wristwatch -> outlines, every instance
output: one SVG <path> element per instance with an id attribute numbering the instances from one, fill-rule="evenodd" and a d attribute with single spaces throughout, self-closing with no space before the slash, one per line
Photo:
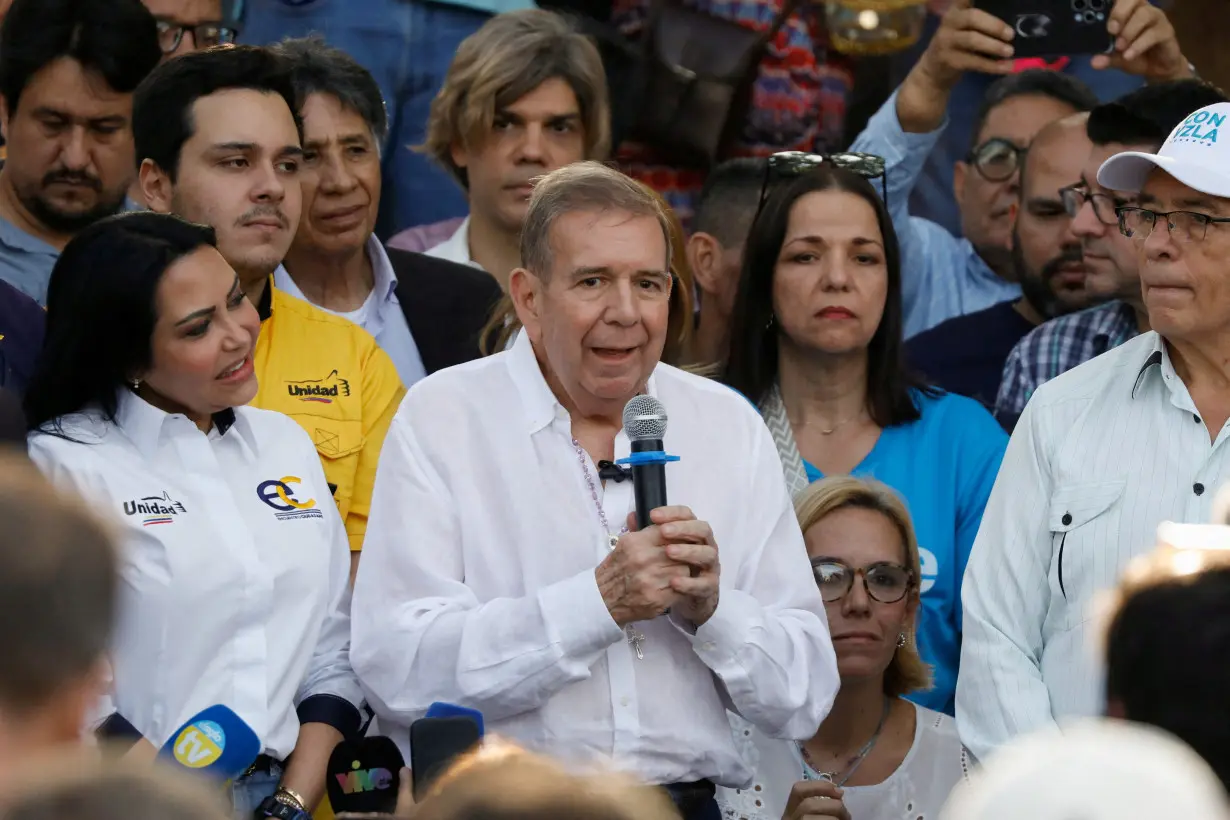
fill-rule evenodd
<path id="1" fill-rule="evenodd" d="M 279 820 L 312 820 L 312 815 L 306 809 L 301 798 L 289 789 L 279 788 L 276 793 L 265 798 L 258 806 L 253 816 L 258 820 L 269 817 Z"/>

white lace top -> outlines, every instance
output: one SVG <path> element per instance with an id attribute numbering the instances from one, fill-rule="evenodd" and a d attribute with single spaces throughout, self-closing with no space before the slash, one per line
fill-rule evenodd
<path id="1" fill-rule="evenodd" d="M 898 769 L 886 780 L 877 785 L 844 787 L 844 802 L 853 820 L 935 820 L 953 787 L 968 776 L 970 767 L 969 757 L 962 746 L 952 717 L 915 705 L 917 719 L 913 745 Z M 755 774 L 753 783 L 746 789 L 718 788 L 716 797 L 725 820 L 781 820 L 793 784 L 809 774 L 815 780 L 816 774 L 808 770 L 796 743 L 769 738 L 732 713 L 730 720 L 737 745 Z"/>

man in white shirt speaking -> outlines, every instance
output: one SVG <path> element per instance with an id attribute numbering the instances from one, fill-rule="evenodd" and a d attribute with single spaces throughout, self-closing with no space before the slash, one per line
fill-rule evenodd
<path id="1" fill-rule="evenodd" d="M 751 403 L 723 386 L 658 363 L 666 334 L 671 279 L 667 218 L 653 197 L 633 181 L 599 163 L 583 162 L 557 170 L 536 184 L 521 241 L 524 265 L 511 275 L 510 292 L 525 330 L 509 351 L 434 374 L 411 388 L 394 420 L 383 450 L 353 606 L 352 662 L 386 733 L 406 742 L 404 729 L 435 701 L 457 702 L 483 711 L 490 730 L 569 762 L 608 762 L 670 790 L 687 818 L 710 807 L 713 784 L 744 786 L 752 773 L 732 742 L 727 706 L 776 738 L 803 738 L 827 715 L 839 682 L 823 609 L 770 435 Z M 600 464 L 630 455 L 620 416 L 626 403 L 641 392 L 660 400 L 671 416 L 663 445 L 682 460 L 666 467 L 669 505 L 654 511 L 652 527 L 633 532 L 634 489 Z"/>
<path id="2" fill-rule="evenodd" d="M 1107 159 L 1097 176 L 1104 188 L 1139 195 L 1135 204 L 1118 208 L 1119 229 L 1136 244 L 1144 303 L 1153 329 L 1041 386 L 1026 406 L 1009 445 L 978 534 L 963 584 L 964 638 L 956 702 L 961 740 L 980 758 L 1018 734 L 1054 725 L 1060 718 L 1101 712 L 1102 671 L 1097 660 L 1095 596 L 1114 587 L 1130 559 L 1152 549 L 1160 521 L 1208 522 L 1215 492 L 1230 473 L 1230 282 L 1226 264 L 1230 248 L 1230 104 L 1220 103 L 1195 111 L 1174 129 L 1158 153 L 1124 152 Z"/>

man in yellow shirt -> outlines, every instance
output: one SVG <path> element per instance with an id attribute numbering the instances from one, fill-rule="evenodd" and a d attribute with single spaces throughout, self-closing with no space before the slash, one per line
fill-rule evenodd
<path id="1" fill-rule="evenodd" d="M 315 443 L 348 532 L 352 550 L 352 576 L 362 544 L 381 445 L 405 390 L 389 357 L 362 327 L 274 289 L 271 277 L 292 242 L 301 212 L 300 168 L 302 132 L 289 73 L 281 61 L 265 49 L 241 46 L 188 54 L 159 66 L 138 90 L 134 99 L 133 124 L 141 190 L 150 208 L 214 227 L 219 249 L 238 274 L 244 290 L 263 320 L 254 363 L 260 386 L 254 405 L 288 414 L 307 431 Z"/>

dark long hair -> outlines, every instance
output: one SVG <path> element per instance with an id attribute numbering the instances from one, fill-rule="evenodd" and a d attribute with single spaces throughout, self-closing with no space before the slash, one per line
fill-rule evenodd
<path id="1" fill-rule="evenodd" d="M 874 188 L 866 179 L 849 171 L 826 164 L 781 184 L 771 193 L 748 236 L 736 305 L 732 317 L 730 354 L 721 380 L 759 405 L 764 401 L 779 375 L 778 329 L 773 314 L 773 281 L 792 209 L 797 201 L 809 193 L 840 190 L 860 197 L 872 207 L 883 239 L 887 271 L 887 293 L 882 319 L 868 346 L 867 402 L 869 415 L 878 426 L 887 427 L 916 421 L 921 414 L 910 392 L 916 389 L 933 396 L 939 392 L 909 372 L 904 361 L 903 317 L 900 250 L 888 211 Z"/>
<path id="2" fill-rule="evenodd" d="M 118 391 L 151 364 L 151 339 L 156 322 L 155 295 L 161 278 L 172 263 L 201 247 L 217 245 L 214 230 L 172 216 L 139 211 L 103 219 L 80 232 L 68 243 L 54 267 L 49 284 L 46 334 L 38 364 L 26 391 L 24 406 L 29 430 L 49 427 L 59 432 L 59 418 L 94 405 L 100 407 L 106 420 L 115 421 Z"/>

